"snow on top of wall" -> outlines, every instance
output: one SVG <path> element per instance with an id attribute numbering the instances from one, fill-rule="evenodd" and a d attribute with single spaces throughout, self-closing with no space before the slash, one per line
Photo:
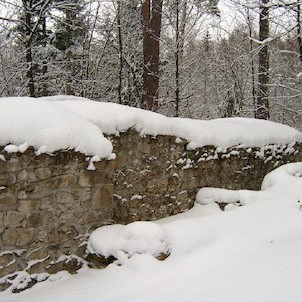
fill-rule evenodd
<path id="1" fill-rule="evenodd" d="M 112 103 L 96 102 L 84 98 L 69 96 L 57 96 L 53 97 L 45 97 L 36 99 L 24 97 L 0 98 L 0 145 L 5 146 L 6 152 L 24 152 L 28 146 L 32 146 L 36 149 L 38 154 L 45 152 L 49 153 L 62 149 L 73 149 L 89 156 L 97 155 L 101 158 L 110 158 L 112 150 L 112 144 L 101 134 L 115 134 L 134 128 L 142 135 L 170 135 L 185 139 L 189 142 L 188 148 L 192 149 L 209 145 L 226 148 L 240 144 L 249 147 L 260 147 L 270 144 L 285 144 L 297 141 L 302 141 L 302 133 L 288 126 L 267 121 L 243 118 L 230 118 L 205 121 L 179 118 L 170 118 L 153 112 Z"/>
<path id="2" fill-rule="evenodd" d="M 182 138 L 190 142 L 189 147 L 193 149 L 199 147 L 210 145 L 227 148 L 233 146 L 241 144 L 247 147 L 262 147 L 269 144 L 287 144 L 296 141 L 302 141 L 302 133 L 295 129 L 285 125 L 268 121 L 245 118 L 228 118 L 209 120 L 199 120 L 179 118 L 170 118 L 157 113 L 113 103 L 109 103 L 89 101 L 77 97 L 75 103 L 71 96 L 63 102 L 64 97 L 60 97 L 60 102 L 55 101 L 57 97 L 46 97 L 45 100 L 53 100 L 56 104 L 69 110 L 94 124 L 100 128 L 104 134 L 113 134 L 134 128 L 143 135 L 170 135 Z"/>
<path id="3" fill-rule="evenodd" d="M 38 99 L 28 98 L 14 98 L 0 98 L 0 145 L 5 147 L 6 152 L 25 152 L 28 146 L 32 146 L 37 150 L 36 154 L 49 153 L 62 149 L 73 149 L 87 155 L 96 155 L 102 158 L 110 158 L 112 150 L 112 145 L 103 135 L 99 128 L 69 111 L 56 105 L 55 103 L 43 102 Z"/>

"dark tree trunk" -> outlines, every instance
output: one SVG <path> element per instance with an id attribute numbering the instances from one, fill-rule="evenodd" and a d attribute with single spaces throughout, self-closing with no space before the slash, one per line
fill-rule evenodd
<path id="1" fill-rule="evenodd" d="M 179 94 L 180 96 L 179 79 L 179 67 L 180 47 L 180 39 L 179 20 L 179 0 L 176 0 L 175 4 L 176 6 L 176 44 L 175 63 L 175 109 L 175 116 L 178 117 L 179 115 L 179 107 L 180 99 Z"/>
<path id="2" fill-rule="evenodd" d="M 297 39 L 299 50 L 299 55 L 300 61 L 302 64 L 302 45 L 301 28 L 301 5 L 299 4 L 297 4 Z"/>
<path id="3" fill-rule="evenodd" d="M 119 75 L 118 92 L 118 96 L 119 104 L 122 104 L 122 85 L 123 67 L 123 43 L 122 38 L 121 19 L 121 1 L 119 0 L 117 4 L 118 5 L 117 10 L 117 15 L 118 33 L 119 51 Z"/>
<path id="4" fill-rule="evenodd" d="M 48 96 L 48 87 L 46 79 L 47 72 L 48 70 L 47 65 L 47 61 L 45 60 L 43 60 L 43 64 L 42 71 L 43 77 L 42 92 L 42 96 Z M 43 39 L 42 44 L 45 49 L 47 45 L 47 32 L 46 19 L 45 14 L 43 14 L 42 21 L 42 27 Z"/>
<path id="5" fill-rule="evenodd" d="M 25 10 L 25 14 L 26 36 L 26 40 L 25 44 L 26 50 L 26 62 L 27 66 L 26 75 L 28 83 L 27 84 L 28 89 L 30 98 L 31 97 L 35 97 L 36 96 L 35 92 L 34 77 L 33 65 L 32 46 L 33 37 L 32 32 L 32 1 L 23 1 L 23 5 Z"/>
<path id="6" fill-rule="evenodd" d="M 264 119 L 269 120 L 269 99 L 268 101 L 269 94 L 269 90 L 268 86 L 269 80 L 269 57 L 268 44 L 266 40 L 269 38 L 269 9 L 267 6 L 269 0 L 262 0 L 260 9 L 259 28 L 259 40 L 264 42 L 260 45 L 259 56 L 259 65 L 258 88 L 258 92 L 256 102 L 255 114 L 255 118 Z"/>
<path id="7" fill-rule="evenodd" d="M 152 2 L 149 0 L 144 0 L 142 7 L 143 38 L 144 67 L 143 76 L 143 88 L 142 107 L 143 107 L 149 110 L 156 111 L 158 108 L 158 98 L 159 76 L 159 55 L 160 37 L 161 29 L 162 7 L 162 0 L 152 0 Z"/>
<path id="8" fill-rule="evenodd" d="M 250 40 L 249 38 L 250 59 L 251 65 L 251 76 L 252 88 L 252 92 L 253 108 L 256 108 L 256 91 L 255 78 L 255 74 L 254 55 L 254 50 L 252 38 L 252 27 L 250 17 L 250 13 L 251 12 L 247 11 L 248 24 L 249 36 Z"/>

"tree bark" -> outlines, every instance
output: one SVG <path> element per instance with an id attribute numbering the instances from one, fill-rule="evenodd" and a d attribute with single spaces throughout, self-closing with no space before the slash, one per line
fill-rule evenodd
<path id="1" fill-rule="evenodd" d="M 259 24 L 259 39 L 262 43 L 260 47 L 259 54 L 259 64 L 258 87 L 258 92 L 256 102 L 255 114 L 255 118 L 269 120 L 269 90 L 268 86 L 269 80 L 269 55 L 267 39 L 269 38 L 269 8 L 267 5 L 269 2 L 269 0 L 262 0 L 261 2 Z"/>
<path id="2" fill-rule="evenodd" d="M 26 62 L 27 66 L 26 75 L 28 81 L 27 85 L 30 97 L 35 97 L 36 95 L 35 91 L 34 78 L 33 64 L 32 47 L 33 36 L 32 33 L 32 1 L 23 1 L 23 5 L 25 10 L 25 14 L 26 36 L 26 40 L 25 44 L 26 50 Z"/>
<path id="3" fill-rule="evenodd" d="M 48 96 L 49 94 L 48 89 L 48 85 L 46 79 L 47 74 L 48 70 L 47 64 L 47 60 L 43 60 L 42 74 L 43 76 L 42 92 L 42 96 Z M 42 26 L 43 40 L 42 45 L 46 50 L 47 42 L 47 32 L 46 17 L 44 12 L 43 11 L 43 16 L 41 22 L 42 22 Z"/>
<path id="4" fill-rule="evenodd" d="M 302 45 L 301 28 L 301 6 L 298 2 L 297 7 L 297 39 L 299 50 L 299 55 L 300 61 L 302 64 Z"/>
<path id="5" fill-rule="evenodd" d="M 117 15 L 118 33 L 119 52 L 119 73 L 118 92 L 118 100 L 119 104 L 122 104 L 122 85 L 123 67 L 123 43 L 122 38 L 121 19 L 121 1 L 119 0 L 117 2 Z"/>
<path id="6" fill-rule="evenodd" d="M 152 2 L 149 0 L 144 0 L 142 7 L 143 40 L 144 67 L 143 76 L 143 86 L 142 107 L 155 112 L 158 108 L 158 98 L 159 76 L 159 52 L 161 28 L 162 10 L 162 6 L 163 0 L 152 0 Z"/>
<path id="7" fill-rule="evenodd" d="M 175 116 L 178 117 L 179 115 L 179 105 L 180 99 L 179 94 L 180 96 L 179 77 L 179 66 L 180 46 L 180 39 L 179 20 L 179 0 L 176 0 L 175 4 L 176 6 L 176 44 L 175 63 Z"/>

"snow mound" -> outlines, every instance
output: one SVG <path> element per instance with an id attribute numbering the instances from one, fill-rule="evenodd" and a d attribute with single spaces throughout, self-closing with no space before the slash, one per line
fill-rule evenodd
<path id="1" fill-rule="evenodd" d="M 200 204 L 204 205 L 216 202 L 217 203 L 235 204 L 240 205 L 245 205 L 253 202 L 258 199 L 261 192 L 256 191 L 244 190 L 234 190 L 222 189 L 218 188 L 204 187 L 198 191 L 196 197 L 196 201 Z"/>
<path id="2" fill-rule="evenodd" d="M 40 99 L 54 101 L 59 106 L 69 110 L 75 114 L 98 126 L 104 134 L 115 134 L 119 132 L 124 132 L 132 128 L 136 129 L 141 135 L 170 135 L 185 139 L 189 142 L 188 148 L 193 149 L 209 145 L 226 148 L 238 145 L 243 145 L 247 147 L 262 147 L 271 144 L 278 144 L 282 145 L 302 141 L 302 133 L 295 129 L 288 126 L 273 122 L 262 120 L 247 118 L 226 118 L 210 120 L 198 120 L 179 118 L 171 118 L 149 111 L 118 104 L 112 103 L 89 101 L 81 98 L 68 96 L 57 96 L 59 97 L 45 97 Z"/>
<path id="3" fill-rule="evenodd" d="M 274 170 L 266 175 L 263 180 L 261 188 L 261 191 L 241 190 L 230 190 L 218 188 L 206 187 L 202 188 L 197 192 L 196 199 L 197 203 L 204 205 L 215 203 L 222 203 L 231 204 L 236 206 L 246 205 L 267 197 L 270 191 L 274 192 L 279 191 L 293 190 L 294 187 L 296 191 L 301 192 L 298 197 L 298 199 L 302 199 L 302 162 L 295 163 L 286 164 Z M 229 207 L 230 210 L 234 207 Z"/>
<path id="4" fill-rule="evenodd" d="M 0 145 L 5 147 L 5 152 L 25 152 L 30 145 L 37 150 L 37 155 L 44 153 L 51 153 L 58 150 L 65 149 L 73 149 L 89 156 L 98 156 L 101 158 L 110 158 L 112 150 L 112 145 L 103 135 L 99 128 L 69 111 L 51 102 L 45 102 L 38 99 L 28 98 L 14 98 L 0 98 Z"/>
<path id="5" fill-rule="evenodd" d="M 296 185 L 298 188 L 299 186 L 302 190 L 302 162 L 297 162 L 299 163 L 290 163 L 282 166 L 274 170 L 265 176 L 264 179 L 262 183 L 261 190 L 276 189 L 280 188 L 281 187 L 283 188 L 287 188 L 290 183 L 291 186 Z"/>
<path id="6" fill-rule="evenodd" d="M 135 254 L 149 254 L 155 257 L 157 257 L 163 254 L 169 254 L 170 247 L 167 233 L 164 227 L 152 222 L 134 222 L 127 225 L 112 225 L 104 226 L 95 230 L 90 236 L 87 247 L 89 253 L 98 255 L 107 258 L 111 256 L 116 257 L 121 265 L 129 258 Z"/>

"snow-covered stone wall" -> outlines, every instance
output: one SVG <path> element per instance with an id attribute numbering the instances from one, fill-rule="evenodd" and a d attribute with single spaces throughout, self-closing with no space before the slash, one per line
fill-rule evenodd
<path id="1" fill-rule="evenodd" d="M 121 223 L 126 223 L 139 220 L 154 220 L 185 211 L 193 206 L 197 190 L 204 187 L 216 187 L 230 189 L 239 189 L 260 190 L 262 181 L 265 175 L 277 167 L 289 162 L 302 161 L 302 144 L 294 143 L 287 145 L 268 145 L 264 147 L 246 148 L 240 145 L 225 149 L 208 146 L 192 150 L 187 142 L 173 136 L 164 136 L 160 135 L 156 137 L 149 136 L 141 137 L 135 130 L 130 130 L 117 137 L 110 137 L 117 156 L 114 162 L 114 181 L 113 185 L 114 199 L 116 204 L 115 221 Z"/>
<path id="2" fill-rule="evenodd" d="M 50 156 L 45 154 L 36 156 L 31 148 L 24 153 L 9 153 L 3 152 L 0 156 L 0 256 L 0 277 L 12 274 L 12 280 L 15 272 L 25 270 L 30 274 L 45 272 L 51 272 L 64 269 L 62 265 L 58 267 L 57 261 L 61 255 L 75 254 L 84 257 L 86 235 L 99 226 L 112 223 L 113 211 L 113 168 L 111 160 L 94 163 L 95 171 L 87 171 L 88 164 L 84 155 L 75 152 L 61 151 Z"/>
<path id="3" fill-rule="evenodd" d="M 95 170 L 88 170 L 89 163 L 84 155 L 71 151 L 58 151 L 51 155 L 43 154 L 37 156 L 31 148 L 24 152 L 10 153 L 3 151 L 0 155 L 0 287 L 8 286 L 9 279 L 14 280 L 20 271 L 26 272 L 27 284 L 35 283 L 46 276 L 40 273 L 52 273 L 62 269 L 76 270 L 80 265 L 80 257 L 85 259 L 86 240 L 91 231 L 102 225 L 114 223 L 127 223 L 139 220 L 154 220 L 185 211 L 193 206 L 198 189 L 208 186 L 232 189 L 248 189 L 259 190 L 264 176 L 276 167 L 288 162 L 302 161 L 301 144 L 279 145 L 270 145 L 260 148 L 246 148 L 239 146 L 224 149 L 210 146 L 192 149 L 186 141 L 172 136 L 159 135 L 155 137 L 148 135 L 144 137 L 134 130 L 129 130 L 116 136 L 108 136 L 117 158 L 93 163 Z"/>

